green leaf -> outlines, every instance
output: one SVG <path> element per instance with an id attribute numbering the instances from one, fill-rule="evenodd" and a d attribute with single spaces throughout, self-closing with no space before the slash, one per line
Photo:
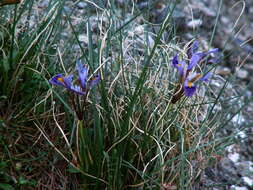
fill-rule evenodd
<path id="1" fill-rule="evenodd" d="M 8 72 L 10 68 L 10 66 L 8 60 L 9 59 L 3 59 L 2 63 L 3 65 L 4 72 Z"/>
<path id="2" fill-rule="evenodd" d="M 15 190 L 11 185 L 7 184 L 0 183 L 0 189 L 5 190 Z"/>
<path id="3" fill-rule="evenodd" d="M 80 171 L 73 167 L 74 166 L 69 165 L 67 171 L 71 173 L 80 173 Z"/>
<path id="4" fill-rule="evenodd" d="M 19 179 L 19 184 L 22 185 L 26 184 L 30 181 L 26 180 L 23 176 L 20 176 Z"/>

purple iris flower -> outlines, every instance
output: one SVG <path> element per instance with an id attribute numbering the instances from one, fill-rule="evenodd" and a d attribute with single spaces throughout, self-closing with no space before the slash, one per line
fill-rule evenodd
<path id="1" fill-rule="evenodd" d="M 194 41 L 189 49 L 188 49 L 187 53 L 189 60 L 191 58 L 194 53 L 196 53 L 199 47 L 199 42 L 198 41 Z"/>
<path id="2" fill-rule="evenodd" d="M 78 60 L 77 63 L 77 67 L 76 67 L 78 72 L 79 78 L 79 80 L 83 89 L 86 89 L 86 84 L 88 76 L 88 68 L 84 65 L 82 64 L 80 60 Z"/>
<path id="3" fill-rule="evenodd" d="M 176 68 L 177 68 L 178 71 L 180 76 L 182 76 L 180 77 L 184 76 L 185 72 L 185 68 L 184 70 L 186 63 L 185 61 L 179 61 L 178 59 L 178 55 L 177 55 L 175 56 L 174 57 L 172 61 L 172 65 Z"/>
<path id="4" fill-rule="evenodd" d="M 208 82 L 212 74 L 212 72 L 209 72 L 207 73 L 199 79 L 200 81 L 204 82 Z"/>
<path id="5" fill-rule="evenodd" d="M 72 91 L 78 94 L 82 95 L 86 94 L 82 91 L 82 89 L 76 85 L 73 85 L 72 79 L 73 81 L 73 75 L 69 75 L 65 77 L 61 74 L 58 74 L 54 76 L 48 81 L 52 84 L 55 85 L 59 85 L 64 87 L 71 91 Z"/>
<path id="6" fill-rule="evenodd" d="M 76 94 L 82 95 L 86 94 L 88 90 L 89 89 L 98 84 L 100 80 L 100 76 L 98 75 L 96 75 L 89 80 L 87 86 L 88 74 L 88 68 L 84 65 L 82 64 L 80 60 L 76 62 L 78 63 L 77 64 L 76 68 L 78 73 L 78 79 L 80 83 L 79 83 L 80 85 L 73 84 L 73 75 L 63 76 L 62 74 L 58 74 L 52 77 L 49 81 L 51 84 L 56 85 L 62 86 L 73 92 L 78 93 Z"/>
<path id="7" fill-rule="evenodd" d="M 71 81 L 72 81 L 73 75 L 68 75 L 70 76 L 65 77 L 61 74 L 58 74 L 54 76 L 49 80 L 50 83 L 54 85 L 58 85 L 63 86 L 67 88 L 70 87 Z"/>
<path id="8" fill-rule="evenodd" d="M 192 70 L 197 64 L 207 56 L 212 53 L 216 53 L 220 50 L 217 48 L 213 49 L 212 49 L 206 52 L 201 52 L 193 53 L 190 59 L 190 61 L 187 68 L 188 71 Z"/>
<path id="9" fill-rule="evenodd" d="M 77 69 L 79 77 L 80 78 L 78 78 L 81 84 L 81 87 L 84 89 L 90 88 L 89 89 L 98 84 L 100 80 L 100 76 L 98 75 L 93 76 L 88 82 L 88 86 L 87 88 L 88 72 L 88 68 L 84 65 L 82 64 L 80 60 L 78 61 L 77 62 Z"/>
<path id="10" fill-rule="evenodd" d="M 176 103 L 183 95 L 190 97 L 194 95 L 197 89 L 197 83 L 200 82 L 207 82 L 211 75 L 211 72 L 209 72 L 204 75 L 200 73 L 193 72 L 194 68 L 203 61 L 206 57 L 212 53 L 216 53 L 219 51 L 217 48 L 204 52 L 198 52 L 198 50 L 199 46 L 198 41 L 194 41 L 191 45 L 187 52 L 188 60 L 184 61 L 185 60 L 179 61 L 178 56 L 178 55 L 174 56 L 172 62 L 172 66 L 176 68 L 178 70 L 179 74 L 179 83 L 177 88 L 176 89 L 171 101 L 172 103 Z M 214 64 L 217 60 L 218 62 L 217 56 L 211 60 Z M 183 86 L 179 92 L 178 90 L 181 85 Z"/>
<path id="11" fill-rule="evenodd" d="M 203 76 L 199 73 L 193 73 L 191 74 L 185 79 L 183 87 L 184 88 L 184 92 L 185 96 L 190 97 L 194 95 L 197 89 L 197 85 L 194 83 L 198 81 L 203 82 L 207 82 L 211 75 L 211 72 L 209 72 Z"/>
<path id="12" fill-rule="evenodd" d="M 88 83 L 89 83 L 89 88 L 93 88 L 92 87 L 97 85 L 98 84 L 100 80 L 100 76 L 98 75 L 96 75 L 90 79 Z"/>

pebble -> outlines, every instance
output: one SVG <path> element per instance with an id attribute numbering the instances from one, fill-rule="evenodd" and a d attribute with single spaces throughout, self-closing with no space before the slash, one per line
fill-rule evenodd
<path id="1" fill-rule="evenodd" d="M 239 162 L 238 166 L 237 164 L 238 173 L 239 171 L 241 175 L 244 176 L 248 176 L 250 174 L 251 177 L 253 174 L 253 162 L 249 161 L 241 161 L 243 162 Z"/>
<path id="2" fill-rule="evenodd" d="M 150 48 L 154 48 L 153 47 L 155 43 L 154 39 L 149 35 L 147 38 L 144 34 L 139 36 L 140 38 L 137 39 L 138 44 L 140 48 L 145 48 L 147 44 Z"/>
<path id="3" fill-rule="evenodd" d="M 148 2 L 141 2 L 137 4 L 137 7 L 141 10 L 147 8 L 149 4 Z"/>
<path id="4" fill-rule="evenodd" d="M 227 157 L 229 158 L 229 161 L 230 159 L 233 163 L 237 164 L 238 163 L 240 159 L 240 155 L 237 151 L 237 147 L 235 145 L 231 145 L 226 148 L 226 149 L 228 153 Z"/>
<path id="5" fill-rule="evenodd" d="M 89 36 L 85 35 L 82 34 L 78 36 L 78 40 L 81 42 L 88 44 L 88 40 L 89 42 L 88 37 Z"/>
<path id="6" fill-rule="evenodd" d="M 187 27 L 189 28 L 193 28 L 193 29 L 201 26 L 203 22 L 201 19 L 195 19 L 191 20 L 191 21 L 187 23 Z"/>
<path id="7" fill-rule="evenodd" d="M 238 114 L 236 115 L 232 118 L 232 122 L 235 124 L 233 125 L 240 126 L 245 122 L 245 119 L 243 115 L 242 114 Z"/>
<path id="8" fill-rule="evenodd" d="M 231 188 L 231 190 L 248 190 L 248 188 L 244 187 L 243 187 L 232 185 Z"/>
<path id="9" fill-rule="evenodd" d="M 221 17 L 221 22 L 224 24 L 229 24 L 230 21 L 228 17 L 224 16 Z"/>
<path id="10" fill-rule="evenodd" d="M 140 35 L 144 33 L 144 26 L 142 25 L 137 26 L 134 30 L 134 33 L 138 35 Z"/>
<path id="11" fill-rule="evenodd" d="M 237 163 L 238 162 L 240 158 L 240 154 L 235 152 L 236 153 L 230 153 L 227 155 L 230 160 L 234 163 Z"/>
<path id="12" fill-rule="evenodd" d="M 83 2 L 80 2 L 75 5 L 80 9 L 83 9 L 87 7 L 87 3 Z"/>
<path id="13" fill-rule="evenodd" d="M 245 69 L 247 69 L 253 71 L 253 64 L 247 64 L 243 65 Z"/>
<path id="14" fill-rule="evenodd" d="M 216 16 L 216 12 L 214 8 L 212 7 L 211 9 L 211 5 L 210 2 L 205 2 L 204 4 L 202 0 L 202 2 L 200 1 L 195 1 L 194 4 L 194 9 L 200 10 L 202 12 L 207 16 L 211 17 L 215 17 Z"/>
<path id="15" fill-rule="evenodd" d="M 69 6 L 65 6 L 63 7 L 64 11 L 67 11 L 65 12 L 69 13 L 71 12 L 71 8 Z"/>
<path id="16" fill-rule="evenodd" d="M 121 6 L 125 5 L 126 1 L 125 3 L 125 0 L 116 0 L 117 3 Z"/>
<path id="17" fill-rule="evenodd" d="M 231 69 L 227 67 L 218 66 L 215 72 L 215 74 L 221 75 L 222 76 L 226 76 L 230 74 L 231 74 Z"/>
<path id="18" fill-rule="evenodd" d="M 252 186 L 253 186 L 253 179 L 248 177 L 242 177 L 243 180 L 247 185 Z"/>
<path id="19" fill-rule="evenodd" d="M 49 2 L 48 0 L 42 0 L 44 1 L 40 1 L 38 4 L 38 8 L 44 8 L 48 6 Z"/>
<path id="20" fill-rule="evenodd" d="M 248 78 L 248 71 L 242 68 L 238 69 L 236 69 L 236 76 L 241 79 L 245 79 Z"/>
<path id="21" fill-rule="evenodd" d="M 216 16 L 216 12 L 214 10 L 207 7 L 203 7 L 202 10 L 205 15 L 211 17 L 215 17 Z"/>

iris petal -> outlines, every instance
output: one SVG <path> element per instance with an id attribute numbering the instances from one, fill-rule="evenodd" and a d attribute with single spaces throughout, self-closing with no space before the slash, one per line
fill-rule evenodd
<path id="1" fill-rule="evenodd" d="M 178 55 L 177 55 L 173 57 L 172 64 L 176 69 L 179 63 L 178 59 Z"/>
<path id="2" fill-rule="evenodd" d="M 184 83 L 184 91 L 185 95 L 189 97 L 193 96 L 196 91 L 197 88 L 194 83 L 190 82 L 189 79 L 190 78 L 187 78 Z"/>
<path id="3" fill-rule="evenodd" d="M 73 74 L 69 75 L 63 78 L 64 79 L 65 87 L 69 89 L 70 89 L 72 85 L 73 75 L 71 75 Z"/>
<path id="4" fill-rule="evenodd" d="M 89 88 L 91 88 L 96 85 L 100 82 L 100 76 L 98 75 L 96 75 L 90 79 L 89 82 Z"/>
<path id="5" fill-rule="evenodd" d="M 189 97 L 193 96 L 196 91 L 197 87 L 195 86 L 190 87 L 188 86 L 184 86 L 184 90 L 185 96 Z"/>
<path id="6" fill-rule="evenodd" d="M 196 53 L 199 47 L 199 42 L 198 41 L 194 41 L 191 45 L 192 46 L 188 49 L 187 53 L 189 60 L 191 58 L 194 53 Z"/>
<path id="7" fill-rule="evenodd" d="M 177 68 L 180 76 L 184 76 L 185 72 L 185 68 L 186 62 L 185 61 L 181 61 L 179 67 Z"/>
<path id="8" fill-rule="evenodd" d="M 63 75 L 61 74 L 56 74 L 58 75 L 54 75 L 49 81 L 51 84 L 56 85 L 65 86 L 64 83 L 63 81 L 62 83 L 62 79 L 64 82 Z"/>
<path id="9" fill-rule="evenodd" d="M 203 57 L 204 56 L 203 53 L 194 53 L 191 58 L 189 64 L 187 68 L 188 71 L 192 70 L 199 62 Z"/>
<path id="10" fill-rule="evenodd" d="M 208 81 L 210 78 L 212 74 L 213 73 L 209 72 L 204 75 L 204 76 L 199 79 L 199 80 L 204 82 L 208 82 Z"/>
<path id="11" fill-rule="evenodd" d="M 183 61 L 179 62 L 178 57 L 178 55 L 174 56 L 174 57 L 172 61 L 172 63 L 173 67 L 177 68 L 178 71 L 180 76 L 183 76 L 184 74 L 184 68 L 186 64 L 185 61 Z"/>
<path id="12" fill-rule="evenodd" d="M 64 87 L 71 91 L 72 91 L 80 95 L 84 95 L 86 93 L 84 92 L 83 92 L 80 86 L 74 85 L 73 84 L 73 76 L 72 74 L 65 77 L 61 74 L 58 74 L 54 76 L 48 81 L 52 84 L 55 85 L 59 85 Z"/>
<path id="13" fill-rule="evenodd" d="M 188 64 L 187 70 L 189 71 L 193 69 L 199 62 L 207 56 L 212 53 L 218 53 L 219 51 L 219 49 L 217 48 L 213 48 L 215 49 L 212 49 L 206 52 L 203 52 L 193 53 L 191 58 L 190 59 L 189 66 Z"/>
<path id="14" fill-rule="evenodd" d="M 54 76 L 48 81 L 52 84 L 55 85 L 65 86 L 64 87 L 69 89 L 72 85 L 72 83 L 73 75 L 70 75 L 65 77 L 61 74 L 58 74 Z"/>
<path id="15" fill-rule="evenodd" d="M 79 77 L 80 82 L 83 89 L 87 88 L 86 87 L 86 85 L 88 74 L 88 68 L 84 65 L 82 64 L 80 60 L 78 60 L 77 63 L 77 69 Z"/>
<path id="16" fill-rule="evenodd" d="M 84 95 L 86 93 L 84 92 L 83 92 L 81 87 L 76 85 L 72 85 L 70 89 L 72 91 L 80 95 Z"/>

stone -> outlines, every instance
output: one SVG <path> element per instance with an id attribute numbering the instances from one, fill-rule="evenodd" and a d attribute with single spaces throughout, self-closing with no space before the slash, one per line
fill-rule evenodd
<path id="1" fill-rule="evenodd" d="M 249 177 L 245 177 L 247 176 L 243 177 L 242 176 L 243 181 L 248 185 L 252 187 L 253 185 L 253 179 Z"/>
<path id="2" fill-rule="evenodd" d="M 65 12 L 69 13 L 71 12 L 71 8 L 69 6 L 65 6 L 63 7 L 64 11 L 67 11 Z"/>
<path id="3" fill-rule="evenodd" d="M 189 28 L 193 28 L 193 29 L 201 26 L 203 22 L 201 19 L 195 19 L 191 20 L 191 21 L 187 23 L 187 27 Z"/>
<path id="4" fill-rule="evenodd" d="M 243 187 L 232 185 L 231 188 L 231 190 L 248 190 L 248 188 L 244 187 Z"/>
<path id="5" fill-rule="evenodd" d="M 84 44 L 88 44 L 88 40 L 89 42 L 88 37 L 89 36 L 85 35 L 82 34 L 78 36 L 78 40 L 81 42 L 86 43 Z"/>
<path id="6" fill-rule="evenodd" d="M 248 71 L 242 68 L 237 68 L 236 71 L 236 76 L 241 79 L 247 79 L 248 77 Z"/>
<path id="7" fill-rule="evenodd" d="M 49 5 L 49 1 L 47 0 L 42 0 L 44 1 L 40 1 L 38 4 L 38 8 L 44 8 L 48 6 Z"/>
<path id="8" fill-rule="evenodd" d="M 239 171 L 242 176 L 253 176 L 253 162 L 249 161 L 241 161 L 243 162 L 239 162 L 237 166 L 238 171 Z"/>
<path id="9" fill-rule="evenodd" d="M 80 9 L 83 9 L 87 7 L 87 3 L 83 2 L 80 2 L 75 5 Z"/>
<path id="10" fill-rule="evenodd" d="M 245 64 L 242 66 L 246 69 L 253 71 L 253 64 Z"/>
<path id="11" fill-rule="evenodd" d="M 218 66 L 216 70 L 215 69 L 215 74 L 223 76 L 227 76 L 227 75 L 231 74 L 231 69 L 227 67 Z"/>

